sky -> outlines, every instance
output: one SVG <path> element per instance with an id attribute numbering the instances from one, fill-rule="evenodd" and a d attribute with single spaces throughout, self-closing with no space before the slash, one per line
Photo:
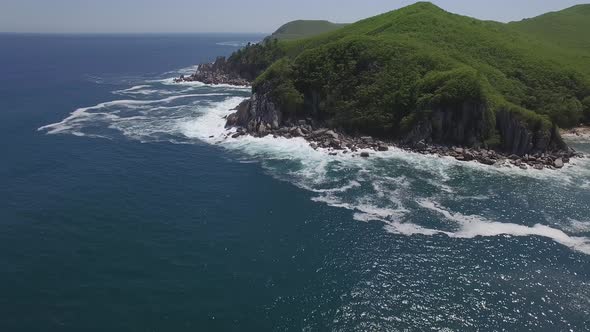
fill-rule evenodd
<path id="1" fill-rule="evenodd" d="M 413 0 L 218 0 L 158 0 L 0 0 L 0 32 L 90 33 L 142 33 L 146 32 L 159 33 L 184 32 L 253 32 L 270 33 L 286 22 L 297 19 L 326 19 L 334 22 L 347 23 L 399 8 L 417 2 Z M 431 2 L 448 11 L 481 19 L 508 22 L 536 16 L 546 12 L 558 10 L 590 1 L 562 0 L 432 0 Z"/>

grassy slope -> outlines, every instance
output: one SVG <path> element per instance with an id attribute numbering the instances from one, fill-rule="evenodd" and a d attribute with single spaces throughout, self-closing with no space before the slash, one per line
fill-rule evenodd
<path id="1" fill-rule="evenodd" d="M 305 39 L 281 42 L 280 47 L 287 56 L 268 69 L 255 83 L 255 87 L 269 81 L 276 86 L 275 97 L 287 109 L 297 112 L 310 112 L 309 98 L 321 101 L 311 107 L 313 111 L 334 119 L 335 123 L 349 129 L 395 135 L 416 116 L 436 107 L 455 107 L 466 101 L 484 102 L 488 107 L 490 123 L 498 110 L 503 109 L 517 114 L 530 126 L 547 126 L 550 119 L 563 127 L 576 125 L 582 116 L 582 101 L 590 95 L 590 67 L 583 57 L 589 54 L 580 49 L 568 50 L 520 31 L 512 25 L 480 20 L 448 13 L 429 3 L 422 2 L 401 9 L 363 20 L 334 31 Z M 582 33 L 577 27 L 570 30 Z M 489 132 L 486 136 L 493 137 L 495 133 Z"/>
<path id="2" fill-rule="evenodd" d="M 330 32 L 345 26 L 347 24 L 338 24 L 327 21 L 319 20 L 297 20 L 285 24 L 272 34 L 271 37 L 281 40 L 292 40 L 309 37 L 328 32 Z"/>
<path id="3" fill-rule="evenodd" d="M 590 3 L 583 5 L 578 5 L 561 11 L 548 13 L 531 19 L 527 19 L 517 22 L 512 22 L 508 25 L 517 30 L 534 36 L 537 38 L 567 49 L 581 51 L 586 53 L 590 52 Z"/>

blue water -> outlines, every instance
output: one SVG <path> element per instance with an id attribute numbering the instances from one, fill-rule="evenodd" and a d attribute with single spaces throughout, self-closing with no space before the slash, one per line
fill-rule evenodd
<path id="1" fill-rule="evenodd" d="M 581 159 L 556 172 L 487 167 L 395 150 L 365 159 L 343 154 L 333 156 L 309 148 L 302 140 L 226 138 L 222 118 L 249 93 L 248 89 L 198 84 L 173 84 L 170 78 L 192 71 L 195 64 L 228 54 L 244 43 L 261 39 L 260 35 L 146 35 L 142 36 L 0 35 L 0 331 L 365 331 L 369 330 L 522 331 L 590 331 L 590 159 Z M 590 153 L 590 144 L 583 140 L 569 138 L 573 147 Z"/>

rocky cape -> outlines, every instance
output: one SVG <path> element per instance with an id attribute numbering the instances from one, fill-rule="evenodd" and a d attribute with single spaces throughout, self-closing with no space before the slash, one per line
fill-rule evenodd
<path id="1" fill-rule="evenodd" d="M 218 57 L 215 62 L 211 63 L 200 64 L 197 69 L 192 75 L 186 76 L 183 75 L 173 81 L 177 83 L 184 82 L 201 82 L 214 85 L 219 84 L 226 84 L 240 86 L 247 86 L 251 84 L 251 79 L 243 78 L 243 73 L 230 64 L 225 57 Z"/>
<path id="2" fill-rule="evenodd" d="M 230 132 L 226 135 L 236 138 L 243 135 L 262 137 L 269 135 L 288 138 L 301 137 L 307 140 L 313 149 L 326 148 L 330 154 L 345 153 L 352 153 L 365 158 L 370 157 L 372 149 L 375 153 L 396 147 L 422 154 L 433 154 L 452 157 L 460 161 L 473 161 L 488 165 L 502 165 L 508 163 L 523 169 L 560 169 L 574 157 L 581 156 L 564 143 L 556 127 L 549 131 L 531 130 L 509 112 L 499 111 L 496 117 L 496 125 L 501 136 L 501 144 L 494 149 L 490 148 L 479 138 L 483 136 L 485 108 L 480 104 L 466 101 L 459 110 L 440 108 L 436 109 L 426 118 L 416 122 L 405 136 L 396 140 L 387 140 L 361 135 L 352 135 L 336 128 L 329 128 L 326 122 L 313 117 L 293 118 L 285 114 L 272 99 L 271 88 L 262 86 L 253 95 L 235 108 L 235 112 L 226 117 L 226 128 L 236 128 L 236 132 Z M 245 78 L 230 66 L 224 57 L 218 57 L 214 63 L 200 65 L 194 75 L 177 77 L 176 82 L 198 81 L 208 84 L 250 85 L 253 79 Z"/>

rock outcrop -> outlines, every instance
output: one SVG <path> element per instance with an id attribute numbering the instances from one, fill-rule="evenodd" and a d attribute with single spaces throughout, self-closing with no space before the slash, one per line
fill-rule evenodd
<path id="1" fill-rule="evenodd" d="M 325 122 L 317 117 L 319 113 L 314 106 L 305 118 L 290 118 L 282 112 L 272 97 L 272 87 L 268 82 L 258 87 L 250 99 L 246 100 L 236 107 L 235 112 L 227 117 L 226 126 L 239 128 L 231 137 L 237 137 L 248 134 L 259 137 L 270 135 L 289 138 L 302 137 L 309 141 L 312 148 L 322 148 L 334 151 L 353 152 L 363 150 L 361 156 L 366 157 L 370 155 L 366 150 L 387 151 L 392 145 L 424 154 L 435 154 L 453 157 L 460 161 L 476 161 L 488 165 L 500 164 L 506 162 L 521 168 L 533 167 L 537 169 L 550 168 L 555 169 L 562 168 L 576 153 L 563 142 L 556 127 L 539 126 L 533 129 L 512 112 L 501 110 L 492 115 L 484 103 L 467 101 L 456 107 L 432 107 L 432 111 L 419 113 L 420 117 L 412 124 L 410 129 L 395 143 L 391 141 L 386 142 L 367 136 L 351 136 L 326 127 Z M 223 57 L 218 57 L 214 63 L 200 65 L 195 73 L 187 77 L 181 76 L 175 82 L 198 81 L 208 84 L 226 84 L 246 86 L 251 84 L 252 79 L 248 69 L 230 63 Z M 499 134 L 500 141 L 496 147 L 488 147 L 485 139 L 493 130 Z M 319 104 L 319 97 L 315 102 L 307 103 L 312 105 Z"/>
<path id="2" fill-rule="evenodd" d="M 533 154 L 549 152 L 562 153 L 572 153 L 562 139 L 556 126 L 540 126 L 533 128 L 514 113 L 502 109 L 493 115 L 486 113 L 490 112 L 483 103 L 465 102 L 458 109 L 446 107 L 438 107 L 416 122 L 401 140 L 405 144 L 414 146 L 419 142 L 439 144 L 456 145 L 473 148 L 488 148 L 486 141 L 486 133 L 497 132 L 499 136 L 498 146 L 491 147 L 498 151 L 510 155 L 524 156 L 528 154 Z"/>
<path id="3" fill-rule="evenodd" d="M 241 86 L 249 86 L 252 80 L 244 78 L 240 71 L 224 57 L 218 57 L 215 62 L 212 63 L 200 64 L 196 72 L 189 76 L 181 76 L 173 81 L 178 82 L 189 82 L 198 81 L 207 84 L 227 84 Z"/>
<path id="4" fill-rule="evenodd" d="M 277 108 L 275 104 L 271 99 L 268 93 L 260 92 L 258 93 L 254 93 L 250 99 L 244 101 L 236 108 L 236 112 L 228 116 L 226 124 L 226 127 L 240 127 L 245 129 L 250 133 L 263 135 L 271 130 L 277 130 L 283 123 L 283 113 Z"/>
<path id="5" fill-rule="evenodd" d="M 501 109 L 496 115 L 498 130 L 502 139 L 502 150 L 508 153 L 522 156 L 526 154 L 541 153 L 548 151 L 569 151 L 569 149 L 562 139 L 556 127 L 546 128 L 530 128 L 512 113 Z"/>
<path id="6" fill-rule="evenodd" d="M 226 128 L 237 127 L 237 132 L 231 135 L 235 138 L 247 134 L 259 137 L 270 135 L 284 138 L 304 137 L 314 149 L 322 148 L 329 150 L 329 154 L 359 152 L 358 156 L 367 158 L 371 156 L 367 150 L 378 152 L 388 151 L 393 146 L 420 153 L 452 157 L 459 161 L 473 161 L 488 165 L 497 165 L 510 164 L 523 169 L 531 168 L 538 169 L 558 169 L 563 167 L 576 153 L 565 145 L 555 129 L 547 132 L 540 130 L 533 132 L 515 118 L 503 113 L 496 118 L 498 128 L 505 142 L 496 150 L 487 148 L 483 142 L 487 128 L 486 114 L 487 110 L 483 105 L 475 103 L 465 103 L 459 111 L 448 108 L 438 108 L 427 117 L 418 121 L 404 139 L 396 142 L 379 140 L 370 136 L 347 135 L 346 133 L 323 127 L 321 122 L 314 118 L 296 119 L 286 117 L 272 100 L 269 87 L 262 87 L 249 99 L 244 101 L 227 117 Z"/>
<path id="7" fill-rule="evenodd" d="M 484 104 L 475 102 L 464 102 L 458 109 L 453 107 L 436 107 L 426 116 L 417 121 L 406 135 L 402 138 L 402 142 L 412 145 L 418 142 L 423 141 L 430 143 L 453 144 L 465 146 L 481 146 L 484 139 L 485 134 L 489 129 L 485 119 L 487 110 Z"/>

